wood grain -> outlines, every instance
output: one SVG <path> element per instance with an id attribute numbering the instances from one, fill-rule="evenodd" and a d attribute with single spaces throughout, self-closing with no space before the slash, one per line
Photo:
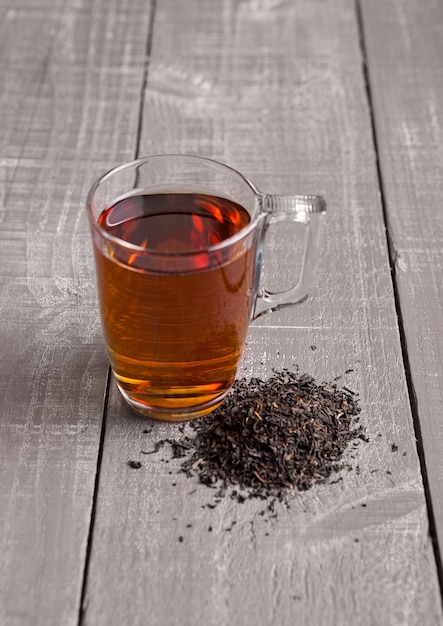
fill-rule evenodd
<path id="1" fill-rule="evenodd" d="M 0 26 L 0 106 L 1 116 L 0 153 L 0 334 L 1 338 L 0 367 L 0 623 L 5 626 L 75 626 L 78 620 L 99 445 L 107 367 L 97 315 L 91 247 L 84 203 L 87 189 L 97 174 L 116 162 L 135 156 L 139 103 L 143 78 L 149 5 L 143 1 L 31 1 L 2 4 Z"/>
<path id="2" fill-rule="evenodd" d="M 177 473 L 178 463 L 164 450 L 156 455 L 142 455 L 159 439 L 178 434 L 177 425 L 151 423 L 130 413 L 112 385 L 108 411 L 95 524 L 84 608 L 84 625 L 196 625 L 303 624 L 442 624 L 442 617 L 435 562 L 428 531 L 427 513 L 416 449 L 395 310 L 373 144 L 354 3 L 347 0 L 282 1 L 264 0 L 177 3 L 172 0 L 157 0 L 144 110 L 140 153 L 191 152 L 218 158 L 239 169 L 267 192 L 321 192 L 329 200 L 329 217 L 315 293 L 307 304 L 259 319 L 251 328 L 240 374 L 268 377 L 273 367 L 299 367 L 321 379 L 331 379 L 353 369 L 342 381 L 361 393 L 363 419 L 371 441 L 348 454 L 354 468 L 335 484 L 321 485 L 294 497 L 290 510 L 280 510 L 277 520 L 261 515 L 263 504 L 250 501 L 241 505 L 227 497 L 212 510 L 213 492 Z M 266 278 L 275 282 L 280 269 L 273 263 Z M 126 464 L 130 459 L 143 462 L 137 471 Z"/>
<path id="3" fill-rule="evenodd" d="M 408 0 L 404 2 L 363 2 L 362 7 L 375 121 L 395 275 L 425 457 L 427 473 L 438 535 L 439 545 L 443 545 L 443 466 L 441 451 L 443 428 L 441 409 L 443 402 L 442 328 L 443 320 L 443 295 L 441 278 L 443 269 L 443 215 L 441 209 L 443 190 L 443 76 L 440 68 L 443 55 L 443 8 L 441 3 L 434 0 L 422 2 Z"/>

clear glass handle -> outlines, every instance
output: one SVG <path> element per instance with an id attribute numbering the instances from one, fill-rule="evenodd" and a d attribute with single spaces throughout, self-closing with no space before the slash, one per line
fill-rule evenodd
<path id="1" fill-rule="evenodd" d="M 302 303 L 308 296 L 313 280 L 319 253 L 319 249 L 323 220 L 326 213 L 326 201 L 320 196 L 293 196 L 261 194 L 259 198 L 263 211 L 266 215 L 266 223 L 265 230 L 274 223 L 284 221 L 298 222 L 306 226 L 307 233 L 305 243 L 301 271 L 298 283 L 291 289 L 280 292 L 271 292 L 259 287 L 252 318 L 253 320 L 270 311 L 276 310 L 282 307 Z"/>

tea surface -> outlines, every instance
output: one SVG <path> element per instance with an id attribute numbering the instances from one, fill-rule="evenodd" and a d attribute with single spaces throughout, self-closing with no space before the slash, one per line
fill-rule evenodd
<path id="1" fill-rule="evenodd" d="M 151 251 L 180 252 L 202 250 L 215 245 L 234 235 L 248 224 L 250 220 L 248 212 L 241 206 L 226 199 L 202 194 L 175 193 L 138 195 L 124 199 L 103 212 L 99 219 L 100 225 L 113 235 L 127 242 Z"/>

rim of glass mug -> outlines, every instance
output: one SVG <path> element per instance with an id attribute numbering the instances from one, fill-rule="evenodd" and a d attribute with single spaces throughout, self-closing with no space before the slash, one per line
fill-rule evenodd
<path id="1" fill-rule="evenodd" d="M 87 196 L 86 204 L 89 216 L 93 227 L 107 239 L 118 245 L 145 255 L 168 256 L 174 255 L 181 256 L 187 256 L 201 253 L 201 249 L 182 251 L 160 251 L 147 249 L 119 238 L 113 235 L 99 225 L 92 208 L 94 195 L 100 185 L 110 178 L 123 171 L 139 167 L 153 161 L 180 159 L 199 162 L 219 168 L 227 169 L 233 174 L 239 177 L 251 190 L 257 197 L 260 202 L 256 213 L 248 224 L 234 235 L 221 241 L 217 244 L 205 248 L 208 252 L 222 249 L 241 239 L 254 229 L 263 214 L 272 215 L 278 207 L 271 200 L 290 201 L 297 200 L 298 210 L 302 210 L 302 204 L 306 213 L 326 213 L 326 203 L 323 197 L 318 195 L 307 195 L 303 194 L 287 195 L 266 194 L 260 191 L 255 184 L 233 167 L 209 158 L 192 155 L 171 153 L 171 154 L 145 156 L 134 160 L 122 163 L 110 169 L 96 180 L 91 187 Z M 126 198 L 133 196 L 138 189 L 134 189 L 112 200 L 113 205 Z M 157 190 L 163 192 L 168 191 L 167 187 Z M 195 189 L 198 193 L 198 185 Z M 279 219 L 284 220 L 283 215 Z M 190 192 L 190 188 L 185 191 Z"/>

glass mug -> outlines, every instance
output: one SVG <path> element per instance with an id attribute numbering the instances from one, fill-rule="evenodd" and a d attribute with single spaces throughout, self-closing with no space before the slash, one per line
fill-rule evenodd
<path id="1" fill-rule="evenodd" d="M 284 196 L 263 194 L 248 180 L 234 169 L 206 158 L 177 155 L 147 156 L 119 166 L 102 176 L 91 188 L 87 200 L 96 266 L 96 274 L 103 333 L 112 369 L 121 393 L 130 406 L 147 416 L 164 420 L 183 420 L 204 415 L 218 406 L 231 388 L 243 350 L 250 321 L 269 311 L 304 301 L 308 295 L 318 255 L 321 224 L 327 207 L 321 196 Z M 272 294 L 259 286 L 265 233 L 269 225 L 283 220 L 302 223 L 307 229 L 301 275 L 297 285 L 286 291 Z"/>

